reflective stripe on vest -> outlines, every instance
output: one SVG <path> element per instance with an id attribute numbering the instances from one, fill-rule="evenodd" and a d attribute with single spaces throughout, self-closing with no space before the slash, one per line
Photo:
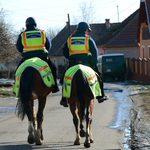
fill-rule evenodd
<path id="1" fill-rule="evenodd" d="M 26 31 L 25 33 L 25 30 L 22 34 L 22 39 L 23 49 L 23 53 L 33 50 L 38 50 L 36 49 L 41 50 L 46 50 L 45 45 L 46 40 L 44 31 L 40 30 L 40 31 L 33 30 L 35 31 Z M 29 34 L 28 36 L 27 38 L 27 34 Z"/>
<path id="2" fill-rule="evenodd" d="M 69 51 L 69 55 L 80 53 L 90 53 L 89 49 L 89 45 L 88 40 L 89 38 L 87 34 L 85 37 L 74 37 L 70 36 L 68 39 L 68 45 Z"/>

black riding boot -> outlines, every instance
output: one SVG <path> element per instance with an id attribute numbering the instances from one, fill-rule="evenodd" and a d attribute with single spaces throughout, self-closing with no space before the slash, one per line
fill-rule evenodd
<path id="1" fill-rule="evenodd" d="M 99 83 L 101 91 L 102 96 L 101 94 L 101 96 L 97 96 L 96 98 L 100 104 L 101 103 L 104 102 L 102 101 L 109 99 L 107 98 L 109 97 L 105 96 L 103 86 L 103 81 L 102 76 L 97 76 Z"/>
<path id="2" fill-rule="evenodd" d="M 54 79 L 55 84 L 53 88 L 52 93 L 55 93 L 59 91 L 59 88 L 57 84 L 57 80 L 56 76 L 57 78 L 56 72 L 56 68 L 51 68 Z"/>
<path id="3" fill-rule="evenodd" d="M 63 105 L 64 107 L 68 107 L 68 103 L 66 98 L 62 97 L 60 103 L 60 105 Z"/>
<path id="4" fill-rule="evenodd" d="M 55 93 L 59 91 L 59 88 L 57 84 L 57 76 L 56 72 L 57 70 L 54 63 L 51 61 L 49 57 L 48 58 L 47 56 L 46 61 L 51 69 L 54 79 L 55 84 L 53 88 L 52 93 Z"/>

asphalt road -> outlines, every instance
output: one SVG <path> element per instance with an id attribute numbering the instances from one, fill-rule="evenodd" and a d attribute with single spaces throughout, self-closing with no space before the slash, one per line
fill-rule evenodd
<path id="1" fill-rule="evenodd" d="M 59 105 L 61 97 L 61 91 L 54 94 L 50 94 L 47 98 L 47 102 L 46 107 L 44 113 L 44 119 L 43 126 L 44 138 L 43 145 L 39 146 L 33 145 L 35 144 L 29 145 L 27 142 L 27 138 L 28 134 L 27 130 L 28 126 L 27 116 L 23 122 L 14 114 L 14 108 L 17 102 L 18 101 L 13 98 L 0 99 L 0 150 L 29 150 L 33 149 L 38 150 L 77 150 L 84 149 L 84 142 L 85 138 L 81 138 L 81 144 L 78 146 L 74 146 L 74 142 L 76 134 L 72 119 L 72 116 L 69 109 Z M 104 86 L 105 90 L 105 94 L 109 96 L 109 100 L 99 104 L 95 98 L 95 102 L 93 114 L 92 131 L 94 142 L 89 149 L 94 150 L 124 150 L 123 142 L 124 138 L 124 129 L 120 127 L 122 123 L 123 117 L 120 113 L 121 103 L 125 103 L 127 99 L 127 89 L 124 88 L 124 85 L 116 83 L 111 84 L 106 82 Z M 37 101 L 35 101 L 35 106 L 37 106 Z"/>

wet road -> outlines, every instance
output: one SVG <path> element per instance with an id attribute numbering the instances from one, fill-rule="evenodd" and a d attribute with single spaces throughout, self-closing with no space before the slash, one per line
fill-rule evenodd
<path id="1" fill-rule="evenodd" d="M 42 146 L 29 145 L 26 141 L 28 133 L 27 132 L 28 123 L 26 117 L 23 122 L 16 117 L 14 113 L 15 111 L 15 106 L 17 102 L 16 98 L 0 99 L 0 150 L 21 150 L 19 149 L 26 150 L 36 149 L 49 150 L 47 149 L 56 150 L 62 149 L 64 150 L 68 149 L 68 150 L 72 149 L 76 150 L 77 149 L 83 149 L 84 138 L 81 139 L 81 146 L 75 146 L 73 145 L 75 137 L 75 130 L 73 125 L 72 118 L 69 108 L 65 108 L 59 105 L 59 103 L 61 96 L 61 91 L 55 94 L 50 94 L 47 99 L 47 102 L 44 114 L 45 118 L 43 124 L 44 140 Z M 93 113 L 92 134 L 93 132 L 94 143 L 92 144 L 90 149 L 95 150 L 119 150 L 128 149 L 128 145 L 126 143 L 126 139 L 128 132 L 127 126 L 129 126 L 129 112 L 128 110 L 132 104 L 132 101 L 129 96 L 130 91 L 124 83 L 117 82 L 115 83 L 105 83 L 104 86 L 105 90 L 105 94 L 109 96 L 109 100 L 106 101 L 100 104 L 95 99 L 95 104 Z M 36 106 L 38 101 L 35 101 Z"/>

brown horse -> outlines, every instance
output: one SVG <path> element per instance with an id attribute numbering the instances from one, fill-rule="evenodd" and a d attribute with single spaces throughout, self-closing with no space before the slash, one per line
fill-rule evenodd
<path id="1" fill-rule="evenodd" d="M 27 67 L 23 72 L 21 76 L 20 84 L 20 88 L 19 92 L 18 101 L 16 106 L 17 110 L 17 115 L 23 120 L 25 116 L 26 115 L 27 115 L 29 123 L 28 132 L 29 132 L 28 139 L 28 143 L 31 144 L 36 143 L 36 145 L 40 145 L 42 144 L 43 136 L 43 131 L 42 127 L 43 119 L 44 119 L 43 114 L 46 102 L 46 98 L 48 94 L 52 91 L 53 85 L 52 87 L 48 87 L 44 84 L 43 79 L 42 79 L 40 74 L 35 68 L 31 67 Z M 35 114 L 34 105 L 34 100 L 37 99 L 38 99 L 38 108 L 37 115 Z M 37 127 L 36 124 L 36 119 L 37 121 Z"/>
<path id="2" fill-rule="evenodd" d="M 88 148 L 90 147 L 90 143 L 93 143 L 92 133 L 91 133 L 92 115 L 94 103 L 94 97 L 89 86 L 88 81 L 82 70 L 78 70 L 74 76 L 72 80 L 71 96 L 68 100 L 70 108 L 71 114 L 72 112 L 74 127 L 75 125 L 76 134 L 76 138 L 74 144 L 75 145 L 80 145 L 80 137 L 86 137 L 85 140 L 84 145 L 87 149 Z M 84 127 L 83 122 L 85 118 L 86 120 L 86 130 L 85 132 Z M 80 124 L 80 135 L 79 132 L 79 122 Z"/>

